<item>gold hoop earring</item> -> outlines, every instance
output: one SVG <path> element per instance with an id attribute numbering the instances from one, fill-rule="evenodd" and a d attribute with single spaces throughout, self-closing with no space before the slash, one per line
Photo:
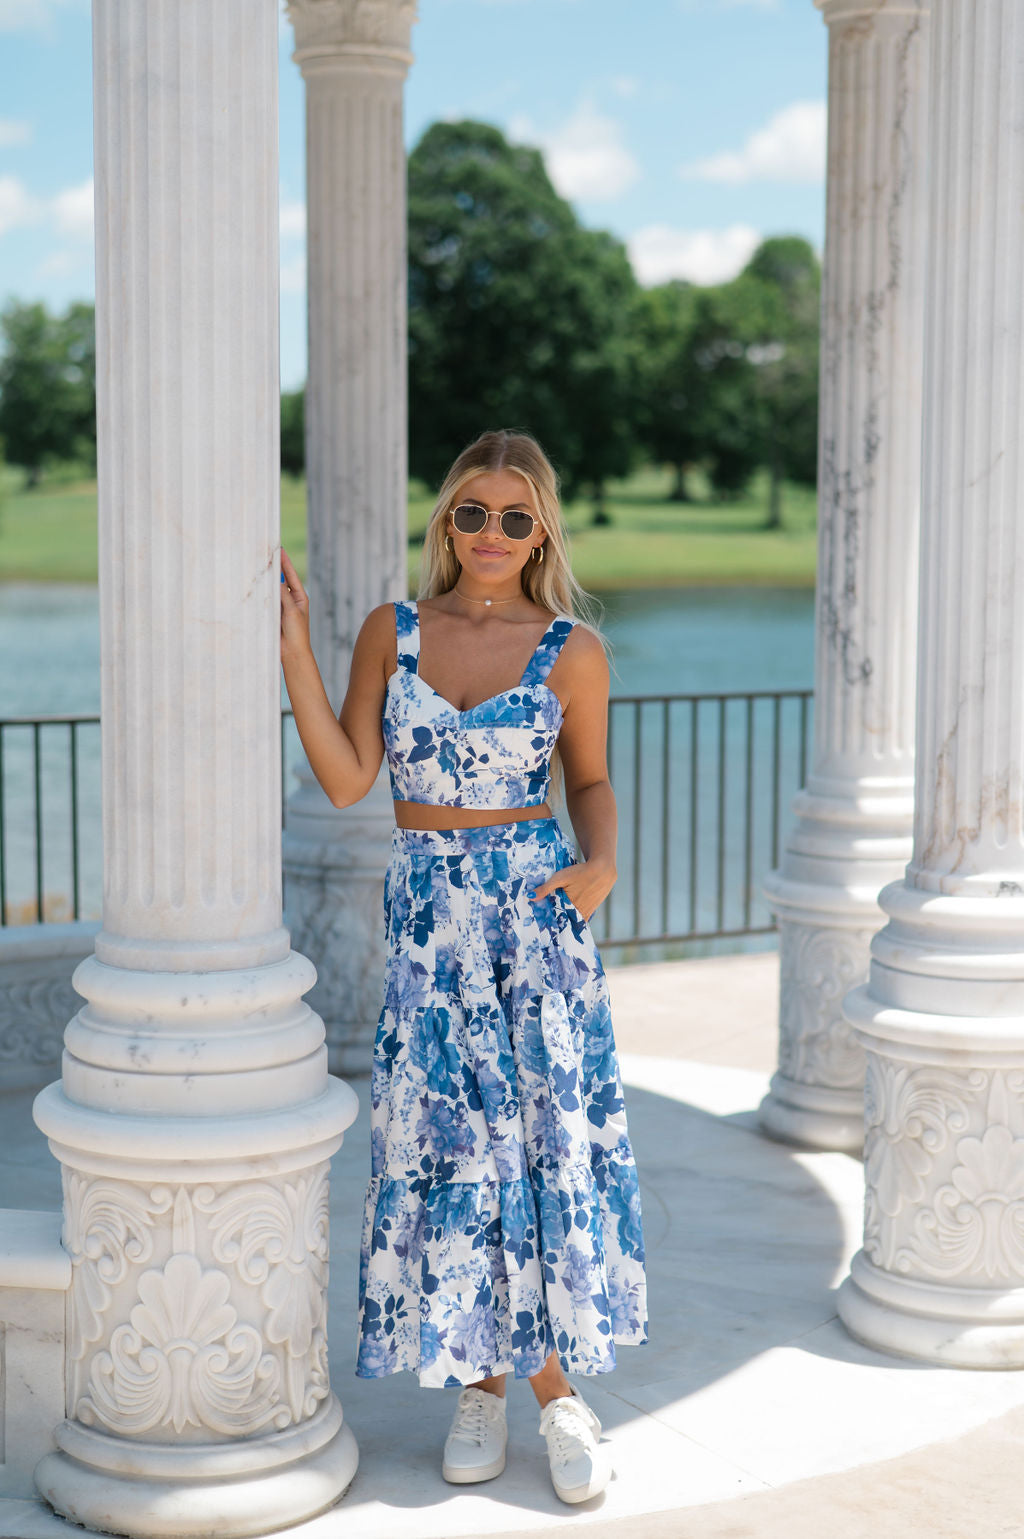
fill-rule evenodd
<path id="1" fill-rule="evenodd" d="M 533 547 L 532 557 L 531 559 L 537 564 L 541 564 L 544 559 L 544 550 L 543 545 Z"/>
<path id="2" fill-rule="evenodd" d="M 444 542 L 446 551 L 451 552 L 453 551 L 453 543 L 450 535 L 446 534 Z"/>

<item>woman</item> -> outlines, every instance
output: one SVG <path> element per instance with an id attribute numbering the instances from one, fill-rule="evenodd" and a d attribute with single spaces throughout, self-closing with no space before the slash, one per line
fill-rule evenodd
<path id="1" fill-rule="evenodd" d="M 311 767 L 334 805 L 349 806 L 370 791 L 387 752 L 397 823 L 386 880 L 387 976 L 374 1053 L 371 1099 L 371 1171 L 362 1234 L 358 1374 L 370 1378 L 410 1368 L 424 1385 L 462 1387 L 441 1466 L 446 1480 L 463 1483 L 491 1479 L 505 1467 L 505 1376 L 528 1377 L 539 1402 L 555 1491 L 565 1502 L 580 1502 L 602 1490 L 611 1473 L 597 1418 L 565 1374 L 598 1374 L 615 1367 L 614 1344 L 646 1341 L 645 1287 L 639 1201 L 602 967 L 587 922 L 615 881 L 615 806 L 606 766 L 608 668 L 599 635 L 572 616 L 582 595 L 571 574 L 554 470 L 534 440 L 525 434 L 490 431 L 461 453 L 445 479 L 426 533 L 421 601 L 378 606 L 366 619 L 355 644 L 347 697 L 336 719 L 309 647 L 308 600 L 289 557 L 282 551 L 282 660 L 295 719 Z M 555 745 L 568 810 L 583 858 L 576 861 L 547 801 Z"/>

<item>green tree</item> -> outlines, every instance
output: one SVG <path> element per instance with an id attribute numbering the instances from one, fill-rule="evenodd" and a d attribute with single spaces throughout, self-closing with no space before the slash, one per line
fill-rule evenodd
<path id="1" fill-rule="evenodd" d="M 635 308 L 635 330 L 640 345 L 639 390 L 640 429 L 645 446 L 658 461 L 676 467 L 675 497 L 685 499 L 686 468 L 701 464 L 718 496 L 726 499 L 741 492 L 757 467 L 770 468 L 768 524 L 777 527 L 781 522 L 781 490 L 784 477 L 813 484 L 816 476 L 820 270 L 812 248 L 799 237 L 776 237 L 763 242 L 738 278 L 717 286 L 695 287 L 678 281 L 640 292 Z"/>
<path id="2" fill-rule="evenodd" d="M 696 297 L 691 328 L 685 348 L 688 369 L 693 381 L 691 427 L 715 494 L 723 500 L 740 496 L 761 461 L 763 449 L 758 419 L 753 366 L 749 360 L 743 336 L 749 308 L 749 295 L 734 283 L 700 288 Z"/>
<path id="3" fill-rule="evenodd" d="M 497 426 L 525 428 L 537 436 L 560 471 L 568 495 L 588 486 L 599 503 L 604 479 L 629 469 L 634 437 L 630 408 L 635 356 L 629 324 L 636 283 L 623 245 L 606 233 L 583 229 L 569 204 L 554 192 L 538 150 L 508 144 L 497 128 L 474 122 L 433 124 L 415 147 L 409 161 L 409 263 L 410 461 L 412 473 L 435 485 L 454 456 L 484 429 Z"/>
<path id="4" fill-rule="evenodd" d="M 44 304 L 10 301 L 0 314 L 0 437 L 4 439 L 6 460 L 25 469 L 28 486 L 36 486 L 46 464 L 78 457 L 95 463 L 95 351 L 93 306 L 83 303 L 72 304 L 64 316 L 52 317 Z"/>
<path id="5" fill-rule="evenodd" d="M 303 473 L 305 466 L 304 410 L 304 388 L 293 392 L 283 392 L 281 398 L 280 437 L 280 460 L 282 470 L 297 476 Z"/>
<path id="6" fill-rule="evenodd" d="M 633 334 L 637 346 L 635 403 L 638 433 L 643 446 L 657 462 L 673 465 L 676 477 L 672 498 L 677 501 L 690 501 L 686 480 L 687 471 L 702 459 L 704 446 L 698 428 L 696 408 L 700 379 L 691 342 L 699 291 L 690 282 L 674 281 L 638 291 L 634 307 Z"/>
<path id="7" fill-rule="evenodd" d="M 766 526 L 777 529 L 782 523 L 781 489 L 784 477 L 813 486 L 817 478 L 820 298 L 821 271 L 811 244 L 799 237 L 776 237 L 763 241 L 736 282 L 750 292 L 749 317 L 744 327 L 747 356 L 754 366 L 763 459 L 770 471 L 769 505 Z"/>

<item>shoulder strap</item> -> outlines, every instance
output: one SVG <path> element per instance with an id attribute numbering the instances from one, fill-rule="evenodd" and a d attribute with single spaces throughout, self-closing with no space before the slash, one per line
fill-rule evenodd
<path id="1" fill-rule="evenodd" d="M 563 645 L 577 622 L 572 618 L 557 618 L 552 621 L 533 654 L 520 681 L 522 686 L 540 683 L 545 681 L 559 655 Z"/>
<path id="2" fill-rule="evenodd" d="M 396 623 L 397 666 L 414 673 L 418 672 L 420 632 L 417 603 L 409 601 L 396 601 L 394 604 Z"/>

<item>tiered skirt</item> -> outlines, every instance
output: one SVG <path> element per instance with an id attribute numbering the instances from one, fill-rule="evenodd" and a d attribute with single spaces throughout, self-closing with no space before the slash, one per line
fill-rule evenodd
<path id="1" fill-rule="evenodd" d="M 407 1368 L 428 1386 L 464 1385 L 500 1372 L 532 1376 L 555 1350 L 567 1371 L 589 1376 L 614 1368 L 616 1344 L 640 1344 L 647 1336 L 645 1270 L 637 1175 L 628 1135 L 605 977 L 590 928 L 562 889 L 535 903 L 532 890 L 574 859 L 556 819 L 544 818 L 473 829 L 425 832 L 396 829 L 385 885 L 387 964 L 385 998 L 375 1041 L 371 1091 L 371 1169 L 362 1229 L 357 1374 L 371 1379 Z"/>

